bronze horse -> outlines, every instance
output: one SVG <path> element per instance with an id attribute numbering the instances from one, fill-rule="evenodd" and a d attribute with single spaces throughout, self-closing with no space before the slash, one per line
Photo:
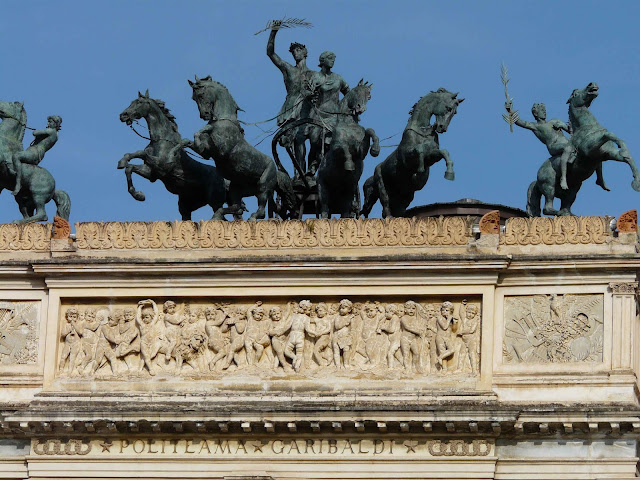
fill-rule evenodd
<path id="1" fill-rule="evenodd" d="M 378 198 L 382 205 L 383 218 L 404 216 L 407 208 L 413 200 L 415 192 L 422 189 L 427 182 L 429 175 L 429 167 L 442 159 L 446 162 L 445 179 L 454 180 L 453 163 L 447 150 L 440 149 L 438 134 L 446 132 L 451 120 L 456 113 L 458 105 L 463 102 L 464 98 L 457 98 L 457 94 L 440 87 L 436 92 L 431 92 L 420 99 L 409 112 L 410 117 L 399 145 L 384 161 L 377 165 L 373 176 L 366 180 L 364 187 L 364 204 L 362 214 L 367 217 Z M 435 123 L 430 125 L 431 116 L 435 116 Z"/>
<path id="2" fill-rule="evenodd" d="M 118 169 L 125 169 L 129 193 L 138 201 L 145 201 L 144 193 L 135 189 L 132 179 L 133 172 L 153 182 L 161 180 L 169 192 L 178 195 L 178 208 L 183 220 L 190 220 L 193 211 L 205 205 L 210 205 L 215 212 L 223 207 L 226 197 L 225 179 L 219 174 L 214 166 L 204 164 L 192 158 L 182 149 L 181 138 L 175 118 L 165 106 L 163 101 L 150 98 L 148 91 L 143 95 L 138 91 L 138 96 L 120 115 L 120 120 L 128 125 L 139 119 L 144 118 L 148 126 L 150 142 L 143 150 L 125 154 L 118 164 Z M 132 158 L 140 158 L 145 163 L 138 165 L 129 163 Z"/>
<path id="3" fill-rule="evenodd" d="M 193 99 L 197 103 L 201 118 L 209 123 L 194 135 L 194 142 L 184 141 L 184 145 L 189 145 L 203 157 L 213 159 L 221 175 L 229 181 L 228 208 L 219 208 L 213 218 L 221 218 L 226 213 L 238 214 L 243 208 L 243 197 L 257 196 L 258 208 L 248 220 L 264 219 L 266 215 L 266 207 L 269 202 L 275 209 L 273 195 L 276 190 L 286 205 L 295 205 L 296 201 L 290 177 L 281 165 L 277 167 L 272 159 L 249 144 L 244 137 L 244 132 L 236 118 L 239 107 L 225 86 L 207 76 L 194 82 L 188 81 L 193 90 Z"/>
<path id="4" fill-rule="evenodd" d="M 589 110 L 591 103 L 598 95 L 599 90 L 597 84 L 591 83 L 584 88 L 574 90 L 567 102 L 569 106 L 569 117 L 572 128 L 571 142 L 576 150 L 576 159 L 567 165 L 567 179 L 568 189 L 560 188 L 561 171 L 559 155 L 546 160 L 537 172 L 537 180 L 530 184 L 527 195 L 527 212 L 532 216 L 541 216 L 540 206 L 541 196 L 545 196 L 545 204 L 542 213 L 549 215 L 572 215 L 571 208 L 584 181 L 589 178 L 604 161 L 611 160 L 626 163 L 630 166 L 633 175 L 632 188 L 640 192 L 640 174 L 626 145 L 622 140 L 601 126 Z M 555 197 L 561 200 L 560 210 L 556 210 L 552 205 Z"/>

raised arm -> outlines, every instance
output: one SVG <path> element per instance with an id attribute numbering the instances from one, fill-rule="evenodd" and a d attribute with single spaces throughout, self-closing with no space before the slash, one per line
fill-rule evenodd
<path id="1" fill-rule="evenodd" d="M 518 126 L 522 128 L 528 129 L 533 131 L 535 128 L 536 124 L 532 122 L 525 121 L 518 118 L 514 123 Z M 506 103 L 505 101 L 505 108 L 507 112 L 507 113 L 511 114 L 513 106 L 511 101 L 507 101 Z"/>
<path id="2" fill-rule="evenodd" d="M 267 47 L 267 55 L 276 66 L 284 73 L 287 67 L 287 63 L 279 57 L 279 55 L 275 53 L 275 38 L 279 28 L 272 29 L 268 40 Z"/>

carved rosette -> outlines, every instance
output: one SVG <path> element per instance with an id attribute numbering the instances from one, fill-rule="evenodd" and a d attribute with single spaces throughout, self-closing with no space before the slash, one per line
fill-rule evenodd
<path id="1" fill-rule="evenodd" d="M 480 364 L 481 308 L 479 299 L 434 299 L 387 301 L 372 299 L 333 299 L 231 303 L 198 299 L 145 299 L 137 303 L 112 301 L 77 306 L 69 305 L 62 309 L 58 361 L 58 375 L 106 378 L 157 375 L 202 377 L 219 377 L 232 375 L 255 376 L 266 379 L 287 376 L 322 379 L 336 378 L 409 379 L 435 375 L 477 376 Z"/>
<path id="2" fill-rule="evenodd" d="M 511 218 L 507 220 L 504 235 L 500 237 L 500 244 L 505 245 L 558 245 L 569 244 L 573 245 L 604 244 L 611 238 L 612 233 L 609 229 L 609 217 L 578 217 L 565 216 L 548 218 L 544 217 L 522 218 Z"/>
<path id="3" fill-rule="evenodd" d="M 78 223 L 76 227 L 77 247 L 82 250 L 122 249 L 226 249 L 303 248 L 326 247 L 345 248 L 412 246 L 466 246 L 471 238 L 471 223 L 469 219 L 455 217 L 437 218 L 354 219 L 291 221 L 229 222 L 219 221 L 204 221 L 197 223 L 188 221 L 166 222 L 94 222 Z"/>

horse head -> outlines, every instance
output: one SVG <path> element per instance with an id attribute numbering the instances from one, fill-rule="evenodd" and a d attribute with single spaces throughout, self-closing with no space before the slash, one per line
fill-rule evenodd
<path id="1" fill-rule="evenodd" d="M 342 113 L 348 114 L 352 116 L 357 123 L 360 119 L 360 115 L 366 111 L 367 103 L 371 98 L 371 91 L 373 84 L 365 83 L 362 78 L 357 85 L 345 95 L 340 104 Z"/>
<path id="2" fill-rule="evenodd" d="M 3 121 L 0 127 L 0 131 L 5 138 L 10 137 L 21 142 L 23 139 L 26 125 L 27 117 L 23 102 L 10 102 L 0 101 L 0 117 Z"/>
<path id="3" fill-rule="evenodd" d="M 149 91 L 147 90 L 144 95 L 138 92 L 138 97 L 132 101 L 130 105 L 120 114 L 120 121 L 125 123 L 128 125 L 132 125 L 133 121 L 138 120 L 146 116 L 150 112 L 152 107 L 151 102 L 154 102 L 149 96 Z"/>
<path id="4" fill-rule="evenodd" d="M 589 108 L 593 100 L 597 97 L 599 92 L 599 88 L 597 84 L 591 81 L 585 88 L 572 90 L 573 91 L 566 103 L 573 107 L 585 107 Z"/>
<path id="5" fill-rule="evenodd" d="M 138 97 L 132 101 L 130 105 L 119 115 L 120 121 L 130 126 L 134 121 L 142 118 L 146 118 L 149 124 L 149 130 L 154 129 L 164 124 L 168 123 L 174 131 L 177 131 L 177 125 L 174 117 L 166 107 L 164 101 L 150 98 L 148 89 L 144 95 L 138 91 Z M 156 121 L 150 121 L 149 114 L 154 112 L 159 114 L 154 116 Z M 166 122 L 162 122 L 163 116 Z"/>
<path id="6" fill-rule="evenodd" d="M 416 120 L 421 126 L 430 125 L 431 116 L 435 116 L 435 120 L 433 126 L 436 133 L 442 133 L 446 132 L 453 117 L 457 112 L 457 108 L 464 100 L 464 98 L 458 98 L 458 93 L 453 93 L 443 88 L 439 88 L 436 92 L 431 92 L 420 99 L 409 112 L 412 120 Z"/>
<path id="7" fill-rule="evenodd" d="M 193 88 L 192 98 L 197 104 L 199 110 L 200 118 L 208 122 L 220 118 L 229 118 L 236 119 L 238 110 L 241 110 L 225 86 L 214 80 L 209 76 L 202 78 L 195 76 L 195 82 L 188 80 L 189 85 Z"/>
<path id="8" fill-rule="evenodd" d="M 569 105 L 569 118 L 574 131 L 584 127 L 597 125 L 597 121 L 590 111 L 588 110 L 593 100 L 598 96 L 599 88 L 597 84 L 590 82 L 585 88 L 573 90 L 572 94 L 567 101 Z"/>

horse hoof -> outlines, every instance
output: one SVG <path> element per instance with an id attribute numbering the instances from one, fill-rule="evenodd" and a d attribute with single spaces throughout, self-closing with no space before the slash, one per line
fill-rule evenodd
<path id="1" fill-rule="evenodd" d="M 142 192 L 136 191 L 132 193 L 133 198 L 137 200 L 138 201 L 145 201 L 146 198 L 144 193 Z"/>
<path id="2" fill-rule="evenodd" d="M 452 171 L 446 171 L 444 175 L 444 179 L 452 181 L 455 180 L 455 173 Z"/>
<path id="3" fill-rule="evenodd" d="M 632 188 L 636 191 L 640 192 L 640 180 L 634 180 L 632 183 Z"/>

